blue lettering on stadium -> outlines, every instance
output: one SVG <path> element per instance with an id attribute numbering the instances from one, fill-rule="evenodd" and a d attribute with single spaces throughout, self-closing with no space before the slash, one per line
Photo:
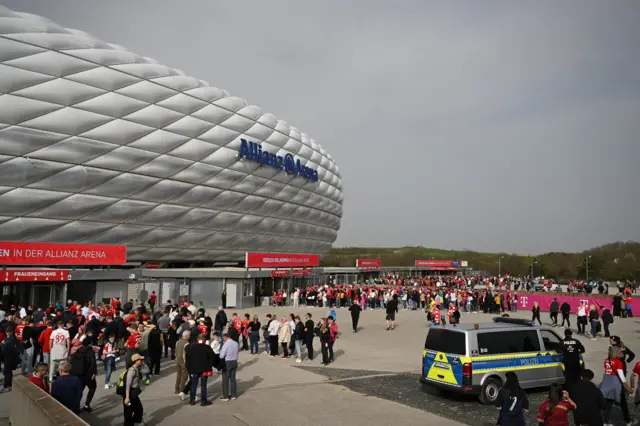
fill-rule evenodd
<path id="1" fill-rule="evenodd" d="M 283 157 L 276 154 L 264 151 L 259 143 L 251 142 L 241 138 L 241 144 L 239 152 L 239 159 L 245 158 L 248 160 L 257 162 L 280 170 L 284 170 L 288 174 L 300 176 L 314 182 L 318 182 L 318 174 L 317 170 L 307 167 L 301 163 L 300 159 L 295 160 L 292 154 L 287 154 Z"/>

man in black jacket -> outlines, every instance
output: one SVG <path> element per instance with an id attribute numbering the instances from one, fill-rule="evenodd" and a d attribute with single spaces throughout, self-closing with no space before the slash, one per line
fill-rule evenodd
<path id="1" fill-rule="evenodd" d="M 357 303 L 353 303 L 349 308 L 350 314 L 351 312 L 352 321 L 353 333 L 357 332 L 358 325 L 360 313 L 361 313 L 361 306 Z"/>
<path id="2" fill-rule="evenodd" d="M 571 389 L 570 394 L 572 400 L 576 403 L 577 407 L 574 413 L 574 419 L 576 426 L 603 426 L 603 421 L 601 411 L 605 409 L 605 400 L 601 391 L 592 381 L 594 377 L 594 373 L 590 370 L 584 370 L 582 374 L 582 379 Z"/>
<path id="3" fill-rule="evenodd" d="M 566 320 L 567 326 L 569 328 L 571 327 L 570 322 L 569 315 L 570 317 L 571 306 L 565 301 L 563 303 L 560 308 L 562 316 L 562 322 L 561 327 L 564 327 Z"/>
<path id="4" fill-rule="evenodd" d="M 585 349 L 581 342 L 573 337 L 573 332 L 569 329 L 565 329 L 565 338 L 561 340 L 561 349 L 563 356 L 565 383 L 565 389 L 568 390 L 572 388 L 575 383 L 579 380 L 581 373 L 582 367 L 580 363 L 580 358 L 581 354 L 585 353 Z"/>
<path id="5" fill-rule="evenodd" d="M 0 389 L 0 393 L 10 392 L 12 387 L 13 374 L 13 370 L 19 366 L 21 361 L 21 343 L 17 339 L 15 335 L 13 326 L 10 325 L 6 327 L 6 332 L 7 336 L 4 341 L 0 344 L 0 348 L 3 355 L 3 365 L 4 385 L 2 389 Z"/>
<path id="6" fill-rule="evenodd" d="M 95 393 L 97 385 L 96 381 L 97 367 L 94 348 L 91 344 L 93 336 L 92 332 L 88 332 L 85 338 L 82 342 L 83 346 L 76 351 L 81 354 L 82 358 L 78 357 L 74 354 L 71 358 L 72 364 L 72 371 L 82 380 L 84 393 L 84 387 L 89 389 L 85 402 L 84 411 L 88 412 L 92 412 L 90 405 Z M 83 365 L 77 366 L 73 364 L 77 358 Z"/>
<path id="7" fill-rule="evenodd" d="M 186 351 L 186 366 L 190 376 L 190 405 L 195 405 L 195 401 L 198 383 L 199 379 L 201 383 L 201 406 L 211 405 L 211 402 L 207 400 L 207 383 L 208 375 L 213 371 L 213 362 L 214 354 L 211 346 L 206 344 L 206 336 L 199 335 L 197 343 L 189 345 Z"/>
<path id="8" fill-rule="evenodd" d="M 398 298 L 397 294 L 394 294 L 392 300 L 387 302 L 386 311 L 386 330 L 393 330 L 395 327 L 395 316 L 398 311 Z"/>
<path id="9" fill-rule="evenodd" d="M 227 325 L 228 319 L 226 314 L 222 306 L 218 306 L 218 311 L 215 317 L 214 324 L 214 328 L 218 331 L 220 336 L 222 336 L 224 327 Z"/>
<path id="10" fill-rule="evenodd" d="M 559 304 L 556 297 L 554 297 L 550 305 L 550 318 L 552 322 L 552 326 L 555 327 L 557 326 L 558 318 Z"/>
<path id="11" fill-rule="evenodd" d="M 148 341 L 148 352 L 150 361 L 149 364 L 150 374 L 160 375 L 160 362 L 162 354 L 163 344 L 163 335 L 160 330 L 156 326 L 149 332 Z"/>
<path id="12" fill-rule="evenodd" d="M 313 356 L 314 354 L 313 350 L 314 328 L 315 326 L 313 322 L 311 313 L 306 313 L 306 319 L 304 327 L 305 337 L 305 343 L 307 350 L 309 360 L 313 360 Z"/>

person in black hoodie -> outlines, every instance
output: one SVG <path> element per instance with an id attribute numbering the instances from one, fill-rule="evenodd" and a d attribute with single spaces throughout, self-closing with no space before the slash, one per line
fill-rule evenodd
<path id="1" fill-rule="evenodd" d="M 576 426 L 603 426 L 603 421 L 601 411 L 605 409 L 606 402 L 604 397 L 598 386 L 593 383 L 594 373 L 590 370 L 584 370 L 582 373 L 582 379 L 574 386 L 570 390 L 571 399 L 576 403 L 577 407 L 574 413 L 574 419 Z"/>
<path id="2" fill-rule="evenodd" d="M 195 405 L 195 401 L 197 389 L 198 381 L 201 380 L 201 406 L 211 405 L 211 402 L 207 400 L 207 382 L 208 376 L 212 371 L 213 367 L 214 353 L 210 345 L 205 344 L 206 336 L 200 335 L 196 344 L 190 344 L 186 352 L 186 366 L 190 376 L 190 405 Z"/>
<path id="3" fill-rule="evenodd" d="M 0 393 L 10 392 L 12 388 L 13 370 L 17 369 L 21 362 L 21 342 L 16 338 L 13 326 L 9 325 L 5 329 L 6 333 L 6 337 L 0 344 L 0 348 L 3 355 L 3 366 L 4 384 L 2 389 L 0 389 Z"/>
<path id="4" fill-rule="evenodd" d="M 304 325 L 305 339 L 305 344 L 307 348 L 308 358 L 309 360 L 313 360 L 314 354 L 313 348 L 314 330 L 315 326 L 312 317 L 311 313 L 306 313 L 306 320 Z"/>
<path id="5" fill-rule="evenodd" d="M 559 304 L 556 297 L 554 297 L 550 305 L 550 318 L 552 322 L 552 326 L 555 327 L 557 326 L 558 318 Z"/>
<path id="6" fill-rule="evenodd" d="M 603 326 L 605 335 L 606 338 L 610 337 L 610 332 L 609 327 L 614 321 L 614 319 L 609 309 L 604 309 L 602 315 Z"/>
<path id="7" fill-rule="evenodd" d="M 561 327 L 565 327 L 565 320 L 569 329 L 571 327 L 570 322 L 570 315 L 571 307 L 568 302 L 564 301 L 560 308 L 560 309 L 562 316 L 562 322 Z"/>
<path id="8" fill-rule="evenodd" d="M 353 303 L 349 308 L 350 313 L 351 313 L 353 332 L 357 332 L 358 325 L 360 313 L 361 313 L 362 309 L 360 305 L 356 303 Z"/>
<path id="9" fill-rule="evenodd" d="M 97 366 L 94 349 L 91 344 L 93 336 L 92 337 L 93 332 L 89 331 L 86 335 L 82 342 L 82 346 L 76 352 L 80 353 L 81 357 L 72 356 L 71 360 L 72 373 L 80 378 L 83 384 L 83 393 L 85 388 L 89 389 L 87 394 L 83 410 L 90 413 L 92 410 L 90 406 L 97 387 L 96 377 L 97 373 Z M 74 365 L 76 359 L 80 362 L 82 362 L 82 366 Z"/>
<path id="10" fill-rule="evenodd" d="M 156 327 L 153 327 L 149 333 L 148 340 L 148 351 L 150 360 L 149 364 L 150 374 L 160 375 L 160 362 L 164 345 L 162 332 Z"/>
<path id="11" fill-rule="evenodd" d="M 224 327 L 227 325 L 228 319 L 226 314 L 222 306 L 218 306 L 218 311 L 215 317 L 214 324 L 215 330 L 216 330 L 220 333 L 218 334 L 222 336 Z"/>

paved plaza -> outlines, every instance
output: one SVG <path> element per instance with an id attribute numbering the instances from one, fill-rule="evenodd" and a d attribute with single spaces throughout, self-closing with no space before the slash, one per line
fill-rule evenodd
<path id="1" fill-rule="evenodd" d="M 384 331 L 384 310 L 362 312 L 358 334 L 352 332 L 349 312 L 345 309 L 337 309 L 338 322 L 342 333 L 335 345 L 336 362 L 327 367 L 321 366 L 319 357 L 312 362 L 295 363 L 294 359 L 270 358 L 264 354 L 251 355 L 247 352 L 241 352 L 238 380 L 239 396 L 236 401 L 222 402 L 214 400 L 222 394 L 219 376 L 209 378 L 209 398 L 214 402 L 210 407 L 190 406 L 173 395 L 175 376 L 173 363 L 168 361 L 163 364 L 161 375 L 145 388 L 141 398 L 144 404 L 146 425 L 199 425 L 213 422 L 230 426 L 243 425 L 259 426 L 272 425 L 411 425 L 423 423 L 443 426 L 464 424 L 473 426 L 494 425 L 498 415 L 494 408 L 481 405 L 475 398 L 455 395 L 443 396 L 422 387 L 418 380 L 421 366 L 421 355 L 428 326 L 423 311 L 401 311 L 397 316 L 396 331 Z M 122 399 L 112 390 L 103 390 L 104 378 L 100 376 L 92 414 L 83 416 L 92 426 L 122 425 Z M 590 340 L 582 339 L 587 351 L 585 359 L 588 367 L 594 371 L 598 381 L 603 373 L 603 363 L 609 339 Z M 613 334 L 620 335 L 630 348 L 640 350 L 640 318 L 617 319 L 612 327 Z M 292 312 L 301 315 L 311 311 L 314 321 L 326 315 L 328 310 L 321 308 L 262 308 L 237 310 L 238 314 L 257 313 L 262 319 L 266 313 L 276 314 L 280 317 Z M 528 392 L 532 406 L 529 423 L 534 425 L 535 411 L 545 396 L 545 390 Z M 462 322 L 490 322 L 491 314 L 462 314 Z M 0 417 L 8 415 L 8 394 L 0 397 Z M 120 363 L 111 382 L 115 381 L 123 367 Z M 530 312 L 520 312 L 511 316 L 528 317 Z M 548 318 L 548 314 L 543 312 L 543 320 Z M 229 308 L 228 315 L 237 311 Z"/>

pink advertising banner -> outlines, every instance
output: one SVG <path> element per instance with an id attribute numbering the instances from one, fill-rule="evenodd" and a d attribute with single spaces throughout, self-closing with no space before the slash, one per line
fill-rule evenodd
<path id="1" fill-rule="evenodd" d="M 596 305 L 599 311 L 601 307 L 612 309 L 613 298 L 593 297 L 588 295 L 572 296 L 537 294 L 526 293 L 528 294 L 518 294 L 518 309 L 525 310 L 531 310 L 533 306 L 534 302 L 538 301 L 541 311 L 548 312 L 554 297 L 556 297 L 560 306 L 566 301 L 571 307 L 571 313 L 575 314 L 577 311 L 581 301 L 585 301 L 588 310 L 590 305 Z"/>

